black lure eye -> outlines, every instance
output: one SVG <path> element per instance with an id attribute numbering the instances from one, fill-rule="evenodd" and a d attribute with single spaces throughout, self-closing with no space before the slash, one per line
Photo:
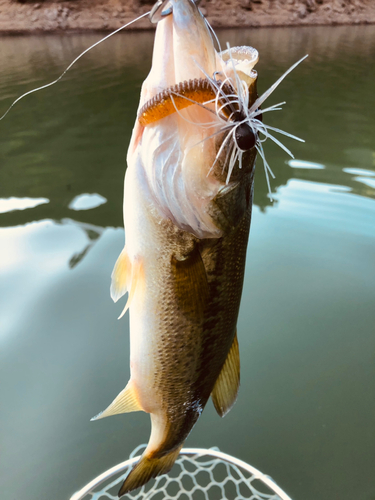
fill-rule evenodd
<path id="1" fill-rule="evenodd" d="M 247 151 L 254 147 L 256 143 L 257 139 L 257 135 L 253 131 L 250 125 L 246 123 L 242 123 L 236 127 L 235 134 L 235 140 L 237 145 L 239 149 L 243 151 Z"/>

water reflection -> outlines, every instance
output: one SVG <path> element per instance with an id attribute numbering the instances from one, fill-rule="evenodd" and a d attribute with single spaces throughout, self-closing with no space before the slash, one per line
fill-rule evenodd
<path id="1" fill-rule="evenodd" d="M 102 235 L 104 231 L 104 228 L 88 224 L 82 223 L 78 223 L 69 219 L 67 220 L 62 220 L 63 224 L 72 224 L 79 228 L 83 231 L 87 238 L 88 242 L 80 252 L 76 252 L 69 260 L 69 267 L 72 269 L 86 256 L 93 246 L 99 239 Z"/>
<path id="2" fill-rule="evenodd" d="M 104 197 L 96 193 L 92 194 L 86 194 L 86 193 L 75 197 L 69 204 L 68 207 L 72 210 L 78 211 L 83 210 L 89 210 L 97 207 L 106 203 L 108 201 Z"/>
<path id="3" fill-rule="evenodd" d="M 6 199 L 0 199 L 0 213 L 11 212 L 15 210 L 23 210 L 31 208 L 44 204 L 49 203 L 49 200 L 45 198 L 18 198 L 13 197 Z"/>
<path id="4" fill-rule="evenodd" d="M 122 226 L 121 199 L 126 153 L 136 110 L 141 82 L 147 74 L 150 63 L 153 33 L 125 33 L 110 40 L 86 55 L 58 85 L 28 97 L 19 103 L 0 125 L 1 194 L 2 198 L 19 197 L 45 198 L 52 201 L 48 206 L 35 208 L 29 214 L 11 213 L 1 219 L 0 226 L 16 226 L 32 220 L 75 218 L 68 210 L 71 200 L 86 193 L 97 193 L 109 202 L 94 214 L 90 211 L 78 218 L 86 223 L 116 227 Z M 297 29 L 287 33 L 282 29 L 242 30 L 228 30 L 220 33 L 221 40 L 233 44 L 250 43 L 260 49 L 259 76 L 259 92 L 263 92 L 296 60 L 307 52 L 311 55 L 278 88 L 271 99 L 272 103 L 280 99 L 288 101 L 283 111 L 268 114 L 269 124 L 299 135 L 307 141 L 303 145 L 286 138 L 285 142 L 299 161 L 325 165 L 325 172 L 303 172 L 301 167 L 292 169 L 285 165 L 286 157 L 272 144 L 265 145 L 267 159 L 276 176 L 271 188 L 275 192 L 291 178 L 350 186 L 355 194 L 374 197 L 373 184 L 342 174 L 345 168 L 355 167 L 373 171 L 375 154 L 371 138 L 375 133 L 375 98 L 371 88 L 375 77 L 375 67 L 366 63 L 373 46 L 371 29 L 340 27 L 330 29 L 319 27 Z M 25 91 L 54 79 L 78 53 L 98 39 L 99 35 L 78 35 L 73 37 L 56 36 L 2 38 L 1 43 L 0 64 L 3 69 L 0 87 L 0 103 L 5 110 L 13 98 Z M 255 203 L 263 210 L 272 203 L 268 196 L 262 165 L 259 159 L 256 180 Z M 355 75 L 355 84 L 351 92 L 348 88 L 348 75 Z"/>
<path id="5" fill-rule="evenodd" d="M 292 159 L 287 162 L 290 167 L 295 168 L 300 168 L 312 170 L 316 169 L 320 170 L 325 168 L 325 166 L 321 164 L 314 162 L 310 162 L 296 159 Z"/>
<path id="6" fill-rule="evenodd" d="M 271 474 L 297 500 L 369 498 L 375 490 L 373 474 L 374 424 L 374 308 L 375 132 L 375 66 L 371 63 L 375 45 L 375 26 L 357 27 L 232 30 L 220 32 L 220 39 L 233 45 L 251 44 L 259 49 L 259 92 L 263 92 L 289 67 L 307 52 L 311 56 L 278 87 L 270 102 L 287 101 L 284 111 L 267 114 L 269 124 L 305 138 L 305 145 L 285 138 L 296 159 L 290 160 L 275 144 L 265 144 L 266 157 L 277 178 L 272 181 L 274 203 L 269 198 L 261 160 L 256 167 L 255 203 L 239 327 L 242 362 L 242 387 L 237 405 L 226 419 L 219 421 L 208 406 L 188 443 L 194 446 L 218 446 Z M 105 469 L 125 459 L 126 455 L 148 436 L 149 420 L 138 413 L 90 424 L 88 419 L 101 410 L 125 385 L 128 373 L 127 320 L 116 322 L 124 304 L 112 304 L 109 294 L 110 273 L 124 242 L 122 204 L 125 157 L 137 107 L 140 85 L 149 70 L 153 33 L 123 33 L 86 55 L 59 85 L 23 99 L 0 125 L 0 229 L 0 365 L 2 413 L 2 492 L 5 499 L 27 495 L 30 500 L 46 497 L 62 500 Z M 0 39 L 0 114 L 20 93 L 52 80 L 85 48 L 97 40 L 100 35 L 76 35 L 72 36 L 8 37 Z"/>

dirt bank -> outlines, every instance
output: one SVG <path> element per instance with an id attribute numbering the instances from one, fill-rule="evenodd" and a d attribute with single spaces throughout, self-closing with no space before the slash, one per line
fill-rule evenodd
<path id="1" fill-rule="evenodd" d="M 202 0 L 200 5 L 203 12 L 214 27 L 235 27 L 326 24 L 348 24 L 375 23 L 375 0 Z M 0 0 L 0 32 L 11 33 L 98 30 L 111 30 L 119 27 L 142 13 L 147 12 L 154 3 L 154 0 L 76 0 L 64 1 Z M 133 29 L 143 29 L 151 27 L 148 18 L 134 24 Z"/>

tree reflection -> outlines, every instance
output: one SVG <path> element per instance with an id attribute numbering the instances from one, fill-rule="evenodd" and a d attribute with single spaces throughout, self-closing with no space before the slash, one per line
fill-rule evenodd
<path id="1" fill-rule="evenodd" d="M 88 253 L 94 245 L 99 239 L 102 235 L 105 228 L 98 227 L 83 223 L 74 222 L 85 234 L 89 242 L 84 248 L 81 252 L 78 252 L 73 255 L 69 261 L 69 267 L 72 269 L 77 266 Z"/>

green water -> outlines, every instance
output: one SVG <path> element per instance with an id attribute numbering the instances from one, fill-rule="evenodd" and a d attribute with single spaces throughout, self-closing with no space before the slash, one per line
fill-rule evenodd
<path id="1" fill-rule="evenodd" d="M 268 103 L 288 101 L 284 111 L 267 114 L 268 123 L 304 137 L 306 144 L 285 140 L 297 158 L 293 164 L 279 148 L 266 143 L 266 156 L 277 177 L 272 183 L 274 202 L 269 200 L 262 165 L 258 162 L 253 216 L 243 297 L 238 326 L 242 368 L 241 388 L 237 405 L 223 421 L 217 416 L 210 402 L 187 442 L 188 446 L 218 447 L 271 475 L 294 500 L 375 500 L 375 484 L 375 26 L 222 31 L 219 36 L 224 43 L 253 45 L 260 51 L 259 90 L 263 91 L 298 59 L 308 52 L 310 56 L 278 89 Z M 118 416 L 93 423 L 88 420 L 104 408 L 125 385 L 129 374 L 128 319 L 116 320 L 124 304 L 113 304 L 109 296 L 110 272 L 123 245 L 122 196 L 126 151 L 135 116 L 140 86 L 150 66 L 153 33 L 123 33 L 87 54 L 59 85 L 28 97 L 17 105 L 0 125 L 0 470 L 1 499 L 64 500 L 98 474 L 126 458 L 137 445 L 149 439 L 149 416 L 141 413 Z M 0 38 L 0 115 L 18 94 L 56 78 L 71 60 L 100 36 L 88 35 Z"/>

